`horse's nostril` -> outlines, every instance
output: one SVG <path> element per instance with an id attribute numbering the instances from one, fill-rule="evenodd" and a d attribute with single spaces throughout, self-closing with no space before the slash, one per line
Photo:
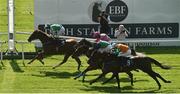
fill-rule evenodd
<path id="1" fill-rule="evenodd" d="M 31 42 L 29 38 L 28 41 L 29 42 Z"/>

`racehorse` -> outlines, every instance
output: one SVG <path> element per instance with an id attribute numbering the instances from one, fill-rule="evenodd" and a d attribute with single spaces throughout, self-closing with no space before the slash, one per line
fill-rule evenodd
<path id="1" fill-rule="evenodd" d="M 115 77 L 116 77 L 117 82 L 118 86 L 119 89 L 120 87 L 120 82 L 118 74 L 120 72 L 129 72 L 133 70 L 137 69 L 141 70 L 146 73 L 155 80 L 158 85 L 159 89 L 161 89 L 161 85 L 157 78 L 160 78 L 163 82 L 167 83 L 171 83 L 171 81 L 165 80 L 161 75 L 154 71 L 152 69 L 151 63 L 153 63 L 159 67 L 163 69 L 170 69 L 170 67 L 168 66 L 163 65 L 156 60 L 150 57 L 144 56 L 125 57 L 117 57 L 116 55 L 108 53 L 101 53 L 96 51 L 96 52 L 93 53 L 87 62 L 97 64 L 101 62 L 102 66 L 102 74 L 98 75 L 100 76 L 90 82 L 90 84 L 92 84 L 102 77 L 106 75 L 107 73 L 112 72 L 113 74 L 113 76 L 102 84 L 106 83 Z"/>
<path id="2" fill-rule="evenodd" d="M 76 79 L 82 76 L 83 76 L 82 81 L 83 83 L 85 80 L 85 76 L 88 71 L 96 70 L 97 69 L 101 69 L 103 64 L 101 62 L 97 63 L 93 63 L 87 62 L 89 65 L 84 71 L 77 75 L 74 79 Z M 84 54 L 89 58 L 90 58 L 92 53 L 96 50 L 92 49 L 89 49 L 86 45 L 84 45 L 80 46 L 80 47 L 76 49 L 75 54 L 72 55 L 81 56 L 79 55 Z M 131 81 L 131 85 L 133 86 L 133 74 L 130 72 L 126 72 L 128 75 Z M 112 77 L 114 77 L 113 74 Z M 137 71 L 136 69 L 135 71 Z"/>
<path id="3" fill-rule="evenodd" d="M 91 42 L 85 39 L 83 39 L 78 43 L 76 51 L 73 53 L 72 57 L 78 57 L 82 55 L 85 55 L 89 58 L 94 50 L 93 47 L 94 43 Z M 83 76 L 82 82 L 84 82 L 85 78 L 85 74 L 89 71 L 96 70 L 97 69 L 101 69 L 102 64 L 97 63 L 99 64 L 93 64 L 93 66 L 90 62 L 90 65 L 88 62 L 89 65 L 84 71 L 77 75 L 74 79 L 76 79 L 82 76 Z M 127 73 L 131 79 L 131 85 L 133 85 L 133 74 L 131 72 L 127 72 Z M 134 55 L 135 57 L 136 53 L 132 48 L 132 55 Z"/>
<path id="4" fill-rule="evenodd" d="M 75 44 L 76 46 L 78 42 L 73 39 L 69 39 L 62 41 L 64 40 L 57 39 L 47 34 L 40 30 L 35 30 L 30 36 L 28 39 L 29 43 L 30 42 L 34 40 L 39 39 L 41 42 L 43 46 L 43 51 L 39 52 L 28 64 L 32 63 L 35 59 L 37 59 L 41 61 L 43 64 L 42 58 L 43 60 L 44 55 L 49 55 L 60 54 L 64 54 L 64 58 L 63 61 L 53 67 L 53 69 L 65 63 L 71 55 L 72 55 L 76 48 L 75 49 Z M 80 57 L 74 57 L 74 58 L 77 62 L 78 64 L 78 68 L 76 69 L 80 70 L 81 62 L 79 58 Z"/>
<path id="5" fill-rule="evenodd" d="M 78 57 L 84 54 L 85 55 L 88 57 L 89 54 L 90 56 L 90 53 L 86 53 L 89 51 L 89 48 L 93 48 L 96 43 L 91 42 L 87 40 L 85 38 L 81 40 L 76 46 L 77 49 L 76 50 L 73 54 L 72 57 Z M 133 49 L 131 49 L 131 55 L 135 56 L 138 55 L 142 55 L 142 53 L 135 52 L 135 50 Z"/>

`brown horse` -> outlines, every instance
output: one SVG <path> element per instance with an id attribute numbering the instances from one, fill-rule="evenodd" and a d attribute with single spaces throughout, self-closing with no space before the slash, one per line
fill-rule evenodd
<path id="1" fill-rule="evenodd" d="M 74 78 L 75 80 L 80 77 L 82 76 L 82 82 L 86 81 L 85 80 L 86 73 L 93 70 L 102 69 L 103 64 L 102 63 L 102 62 L 95 63 L 87 62 L 89 65 L 86 69 L 79 74 Z M 79 56 L 83 54 L 87 56 L 88 58 L 92 57 L 90 56 L 94 54 L 93 53 L 97 50 L 89 48 L 87 45 L 83 45 L 78 47 L 77 48 L 75 52 L 72 56 L 73 58 L 76 54 L 76 56 Z M 133 85 L 133 74 L 129 71 L 128 72 L 127 70 L 126 75 L 127 73 L 130 79 L 132 87 Z M 114 76 L 114 74 L 113 74 L 111 78 L 115 77 Z M 134 70 L 137 71 L 139 70 Z M 105 81 L 104 83 L 106 83 Z"/>
<path id="2" fill-rule="evenodd" d="M 36 56 L 36 57 L 31 60 L 28 64 L 32 63 L 35 59 L 37 59 L 43 63 L 42 58 L 43 60 L 44 55 L 47 56 L 57 54 L 64 54 L 64 58 L 63 61 L 53 67 L 53 69 L 65 63 L 71 55 L 72 55 L 76 48 L 75 46 L 78 42 L 73 39 L 62 40 L 60 39 L 55 38 L 47 34 L 40 30 L 35 30 L 31 35 L 28 40 L 30 42 L 34 40 L 39 39 L 41 42 L 43 46 L 43 51 L 39 52 Z M 78 65 L 78 70 L 80 70 L 81 62 L 79 58 L 80 57 L 75 57 L 73 58 L 77 61 Z"/>
<path id="3" fill-rule="evenodd" d="M 120 72 L 129 72 L 133 70 L 137 69 L 141 70 L 146 73 L 155 80 L 159 87 L 160 90 L 161 86 L 161 85 L 157 78 L 160 78 L 163 82 L 167 83 L 171 83 L 171 81 L 165 80 L 161 75 L 154 71 L 152 69 L 151 63 L 153 63 L 159 67 L 163 69 L 170 69 L 170 67 L 168 66 L 163 65 L 156 60 L 150 57 L 144 56 L 146 57 L 134 56 L 133 58 L 125 57 L 117 57 L 116 55 L 108 53 L 101 53 L 96 51 L 96 52 L 93 53 L 88 61 L 91 66 L 92 64 L 92 66 L 96 64 L 102 64 L 102 74 L 98 75 L 100 76 L 90 82 L 90 84 L 94 83 L 95 82 L 99 79 L 107 74 L 107 73 L 112 72 L 113 74 L 113 76 L 108 80 L 103 83 L 106 83 L 115 77 L 116 77 L 118 85 L 118 88 L 120 88 L 120 82 L 118 74 Z"/>
<path id="4" fill-rule="evenodd" d="M 89 59 L 91 56 L 91 55 L 95 50 L 93 48 L 94 43 L 89 41 L 85 39 L 83 39 L 78 43 L 76 51 L 73 53 L 72 57 L 78 57 L 82 55 L 86 55 Z M 89 64 L 89 66 L 83 71 L 74 78 L 75 79 L 76 79 L 82 76 L 83 78 L 82 77 L 82 82 L 86 81 L 85 80 L 85 76 L 88 71 L 96 70 L 97 69 L 101 69 L 102 64 L 101 63 L 98 63 L 94 64 Z M 131 85 L 133 85 L 133 74 L 130 72 L 126 72 L 129 76 L 131 79 Z M 131 49 L 132 54 L 131 52 L 131 54 L 134 56 L 141 54 L 143 53 L 138 53 L 134 51 L 136 50 Z"/>

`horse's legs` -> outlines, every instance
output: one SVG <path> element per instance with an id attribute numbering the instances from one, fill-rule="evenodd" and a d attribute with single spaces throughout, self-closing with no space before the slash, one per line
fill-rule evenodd
<path id="1" fill-rule="evenodd" d="M 130 72 L 126 72 L 129 76 L 131 80 L 131 84 L 133 87 L 133 74 L 129 71 Z"/>
<path id="2" fill-rule="evenodd" d="M 43 59 L 39 59 L 39 60 L 44 66 L 44 61 L 41 60 Z"/>
<path id="3" fill-rule="evenodd" d="M 84 71 L 77 75 L 74 79 L 76 79 L 82 76 L 83 76 L 82 82 L 86 81 L 85 80 L 85 74 L 89 71 L 97 69 L 98 68 L 96 68 L 92 66 L 88 66 Z"/>
<path id="4" fill-rule="evenodd" d="M 29 62 L 27 63 L 30 64 L 37 59 L 38 55 L 37 55 Z"/>
<path id="5" fill-rule="evenodd" d="M 97 81 L 99 79 L 106 75 L 107 73 L 104 72 L 101 74 L 95 79 L 90 82 L 90 86 L 91 85 Z"/>
<path id="6" fill-rule="evenodd" d="M 64 58 L 62 62 L 54 66 L 53 67 L 54 70 L 57 66 L 58 67 L 66 62 L 70 56 L 70 55 L 65 54 Z"/>
<path id="7" fill-rule="evenodd" d="M 37 59 L 43 64 L 45 63 L 42 61 L 44 53 L 42 52 L 38 53 L 28 64 L 30 64 Z"/>
<path id="8" fill-rule="evenodd" d="M 79 58 L 80 57 L 74 57 L 74 58 L 78 64 L 78 71 L 80 71 L 81 61 Z"/>
<path id="9" fill-rule="evenodd" d="M 88 66 L 84 71 L 79 74 L 74 78 L 75 80 L 80 77 L 85 75 L 87 71 L 88 72 L 89 71 L 91 66 Z"/>
<path id="10" fill-rule="evenodd" d="M 101 84 L 104 84 L 108 82 L 114 78 L 115 76 L 114 72 L 113 75 L 110 77 L 112 78 L 110 78 Z"/>
<path id="11" fill-rule="evenodd" d="M 115 73 L 116 80 L 118 85 L 119 90 L 120 88 L 120 81 L 118 73 Z"/>
<path id="12" fill-rule="evenodd" d="M 133 87 L 133 74 L 130 72 L 126 72 L 129 76 L 131 80 L 131 84 Z M 110 79 L 109 79 L 102 83 L 103 84 L 107 83 L 108 82 L 114 78 L 116 76 L 114 72 L 113 74 Z"/>
<path id="13" fill-rule="evenodd" d="M 155 74 L 151 71 L 147 71 L 149 72 L 145 72 L 154 79 L 158 85 L 160 91 L 161 88 L 161 85 L 157 78 L 156 79 L 156 74 Z"/>
<path id="14" fill-rule="evenodd" d="M 163 82 L 167 83 L 171 83 L 171 81 L 168 81 L 165 79 L 159 74 L 153 71 L 152 71 L 156 76 L 156 77 L 160 78 Z"/>

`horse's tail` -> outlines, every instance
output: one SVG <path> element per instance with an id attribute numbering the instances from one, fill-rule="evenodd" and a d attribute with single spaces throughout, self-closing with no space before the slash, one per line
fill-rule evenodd
<path id="1" fill-rule="evenodd" d="M 171 67 L 166 65 L 163 65 L 156 60 L 150 57 L 147 57 L 150 61 L 151 62 L 160 67 L 163 69 L 171 69 Z"/>

